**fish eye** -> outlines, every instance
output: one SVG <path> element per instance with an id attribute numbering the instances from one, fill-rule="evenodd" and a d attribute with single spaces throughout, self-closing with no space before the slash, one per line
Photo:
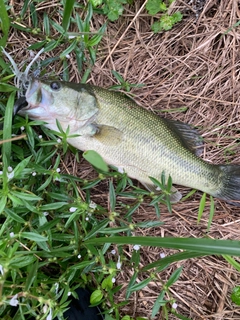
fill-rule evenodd
<path id="1" fill-rule="evenodd" d="M 57 91 L 61 88 L 61 86 L 59 82 L 51 82 L 50 86 L 52 90 Z"/>

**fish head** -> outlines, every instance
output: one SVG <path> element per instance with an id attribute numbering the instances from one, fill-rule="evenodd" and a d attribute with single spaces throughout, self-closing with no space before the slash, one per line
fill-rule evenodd
<path id="1" fill-rule="evenodd" d="M 59 131 L 56 124 L 56 119 L 57 119 L 65 132 L 68 127 L 70 128 L 70 133 L 76 133 L 88 124 L 93 122 L 99 109 L 96 98 L 87 85 L 73 84 L 67 82 L 52 80 L 31 79 L 29 82 L 25 97 L 27 103 L 17 104 L 18 108 L 17 112 L 21 115 L 25 116 L 26 114 L 31 119 L 44 121 L 47 127 L 53 130 Z"/>

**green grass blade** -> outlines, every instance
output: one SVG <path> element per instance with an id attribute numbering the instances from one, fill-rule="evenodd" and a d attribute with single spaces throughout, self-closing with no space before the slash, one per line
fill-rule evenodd
<path id="1" fill-rule="evenodd" d="M 32 2 L 30 5 L 31 18 L 34 28 L 37 28 L 38 26 L 38 18 L 35 6 Z"/>
<path id="2" fill-rule="evenodd" d="M 8 100 L 5 112 L 4 125 L 3 136 L 3 140 L 7 140 L 11 139 L 12 127 L 13 108 L 15 96 L 15 92 L 12 92 Z M 9 161 L 11 154 L 11 141 L 3 143 L 2 149 L 2 153 L 7 159 L 7 161 Z"/>
<path id="3" fill-rule="evenodd" d="M 22 19 L 23 17 L 27 11 L 29 7 L 29 5 L 31 1 L 32 0 L 26 0 L 22 2 L 24 3 L 23 4 L 22 9 L 20 15 Z"/>
<path id="4" fill-rule="evenodd" d="M 166 304 L 166 300 L 164 300 L 165 290 L 161 291 L 161 292 L 156 300 L 152 309 L 152 313 L 151 315 L 153 319 L 157 314 L 159 311 L 160 307 Z"/>
<path id="5" fill-rule="evenodd" d="M 52 203 L 46 204 L 41 206 L 41 210 L 43 211 L 56 210 L 62 208 L 65 204 L 66 206 L 67 202 L 55 202 L 57 203 Z"/>
<path id="6" fill-rule="evenodd" d="M 198 223 L 199 223 L 201 219 L 202 215 L 203 214 L 206 202 L 206 193 L 203 193 L 202 197 L 200 201 L 199 209 L 198 214 L 198 221 L 197 219 Z"/>
<path id="7" fill-rule="evenodd" d="M 176 312 L 172 310 L 172 314 L 176 316 L 178 319 L 183 320 L 193 320 L 189 318 L 177 313 L 178 312 Z"/>
<path id="8" fill-rule="evenodd" d="M 112 181 L 110 181 L 109 184 L 109 194 L 110 206 L 110 210 L 113 212 L 115 210 L 116 202 L 116 196 L 114 188 Z"/>
<path id="9" fill-rule="evenodd" d="M 50 34 L 50 27 L 49 18 L 47 14 L 45 13 L 47 12 L 44 12 L 43 21 L 44 30 L 46 35 L 49 36 Z"/>
<path id="10" fill-rule="evenodd" d="M 3 34 L 2 38 L 0 40 L 0 47 L 5 47 L 7 41 L 9 28 L 10 26 L 9 18 L 7 12 L 5 5 L 4 0 L 0 0 L 0 15 L 1 27 Z"/>
<path id="11" fill-rule="evenodd" d="M 26 222 L 23 218 L 18 215 L 12 210 L 9 208 L 5 208 L 5 211 L 8 216 L 12 218 L 12 220 L 16 221 L 17 222 L 25 224 L 24 223 Z"/>
<path id="12" fill-rule="evenodd" d="M 187 238 L 171 238 L 149 237 L 119 237 L 115 236 L 117 237 L 100 238 L 92 240 L 92 239 L 85 241 L 85 245 L 92 244 L 98 245 L 103 243 L 126 244 L 137 244 L 143 246 L 151 246 L 167 248 L 193 251 L 207 255 L 211 255 L 215 254 L 219 255 L 226 254 L 236 256 L 240 256 L 240 241 L 222 240 L 203 239 Z"/>
<path id="13" fill-rule="evenodd" d="M 103 159 L 98 153 L 93 150 L 88 150 L 83 153 L 83 157 L 91 164 L 95 167 L 103 171 L 108 172 L 109 170 L 108 166 L 107 165 Z"/>
<path id="14" fill-rule="evenodd" d="M 60 59 L 63 59 L 67 55 L 73 51 L 77 45 L 77 39 L 74 39 L 72 43 L 69 45 L 67 49 L 63 51 L 60 55 Z"/>
<path id="15" fill-rule="evenodd" d="M 38 269 L 38 260 L 36 260 L 36 262 L 29 267 L 29 272 L 27 276 L 24 290 L 27 291 L 30 289 L 33 284 L 34 280 L 35 280 Z"/>
<path id="16" fill-rule="evenodd" d="M 0 215 L 2 213 L 5 208 L 7 201 L 7 196 L 5 195 L 1 195 L 0 204 Z"/>
<path id="17" fill-rule="evenodd" d="M 184 251 L 184 252 L 177 253 L 170 256 L 168 256 L 164 258 L 162 258 L 154 262 L 147 265 L 141 269 L 143 271 L 147 271 L 153 268 L 160 267 L 161 269 L 163 265 L 167 265 L 174 262 L 179 261 L 185 260 L 193 258 L 201 257 L 205 255 L 205 254 L 193 252 Z"/>
<path id="18" fill-rule="evenodd" d="M 36 242 L 47 241 L 48 239 L 48 238 L 41 235 L 37 233 L 33 232 L 23 232 L 20 234 L 22 238 L 28 239 Z"/>
<path id="19" fill-rule="evenodd" d="M 149 283 L 150 281 L 151 283 L 152 279 L 150 276 L 149 278 L 145 279 L 139 283 L 134 284 L 130 289 L 129 291 L 131 292 L 138 291 L 146 287 Z"/>
<path id="20" fill-rule="evenodd" d="M 234 259 L 230 256 L 228 255 L 223 255 L 223 258 L 228 262 L 239 272 L 240 272 L 240 263 L 239 263 Z"/>
<path id="21" fill-rule="evenodd" d="M 180 276 L 182 272 L 183 267 L 184 266 L 180 267 L 173 272 L 166 284 L 167 289 L 168 288 L 174 284 L 178 279 Z"/>
<path id="22" fill-rule="evenodd" d="M 207 231 L 207 233 L 210 229 L 214 214 L 215 210 L 214 200 L 212 196 L 210 196 L 210 213 L 208 222 Z"/>
<path id="23" fill-rule="evenodd" d="M 75 0 L 67 0 L 65 3 L 64 8 L 62 24 L 62 26 L 65 32 L 67 31 L 70 24 L 71 14 L 74 6 Z"/>
<path id="24" fill-rule="evenodd" d="M 3 199 L 4 199 L 1 203 L 1 212 L 4 208 L 3 206 L 5 202 L 6 204 L 6 197 L 8 193 L 8 182 L 7 171 L 10 164 L 11 152 L 11 141 L 10 141 L 3 143 L 2 148 L 3 168 L 3 193 L 4 191 Z M 8 100 L 5 112 L 4 124 L 3 137 L 3 141 L 12 139 L 11 138 L 12 128 L 12 121 L 13 109 L 15 94 L 15 92 L 12 92 Z"/>

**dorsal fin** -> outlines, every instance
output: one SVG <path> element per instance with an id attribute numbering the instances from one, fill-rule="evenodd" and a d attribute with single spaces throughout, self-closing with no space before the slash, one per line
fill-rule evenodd
<path id="1" fill-rule="evenodd" d="M 181 142 L 184 147 L 188 149 L 192 152 L 199 156 L 203 153 L 203 140 L 202 136 L 198 133 L 197 129 L 193 128 L 191 125 L 178 121 L 168 119 L 164 119 L 171 129 L 172 130 L 176 133 Z"/>

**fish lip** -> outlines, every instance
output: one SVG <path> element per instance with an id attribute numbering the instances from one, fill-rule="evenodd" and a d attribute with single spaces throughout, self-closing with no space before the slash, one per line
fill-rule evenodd
<path id="1" fill-rule="evenodd" d="M 23 96 L 21 97 L 15 101 L 13 109 L 13 116 L 15 116 L 19 111 L 28 106 L 28 103 L 25 96 Z"/>
<path id="2" fill-rule="evenodd" d="M 13 111 L 13 117 L 20 111 L 23 109 L 27 110 L 27 109 L 36 107 L 37 106 L 30 105 L 28 101 L 29 96 L 35 91 L 38 90 L 41 95 L 41 89 L 39 86 L 39 80 L 37 79 L 31 79 L 31 80 L 27 89 L 26 93 L 17 99 L 14 104 Z"/>

